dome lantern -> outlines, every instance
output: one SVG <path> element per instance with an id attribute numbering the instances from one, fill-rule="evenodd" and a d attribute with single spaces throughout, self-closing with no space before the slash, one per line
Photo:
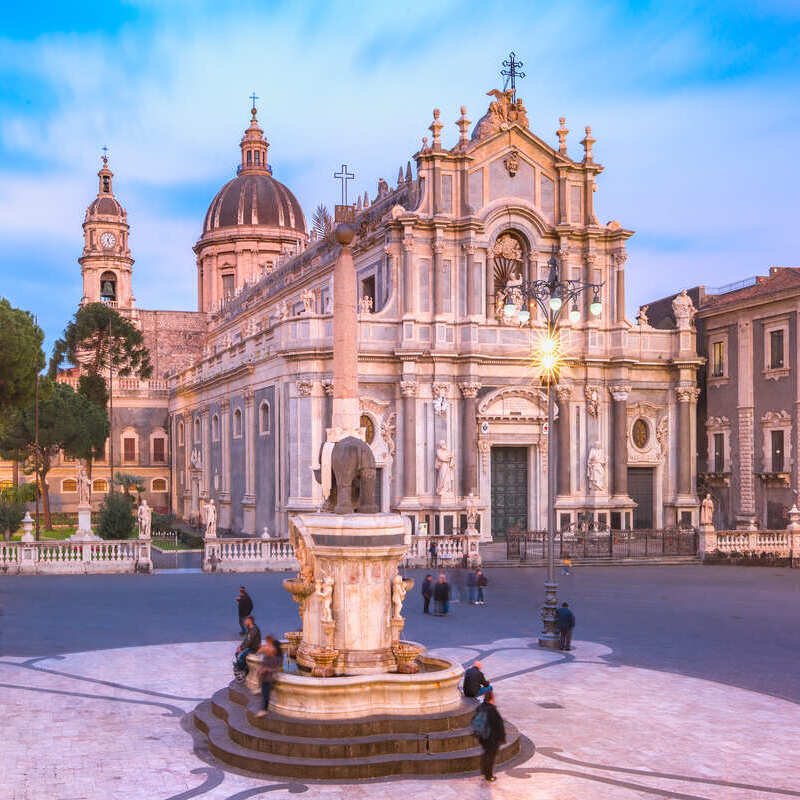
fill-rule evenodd
<path id="1" fill-rule="evenodd" d="M 240 143 L 241 153 L 241 164 L 238 170 L 239 174 L 246 173 L 268 173 L 268 152 L 269 144 L 264 136 L 264 132 L 259 126 L 257 115 L 257 109 L 254 103 L 251 112 L 251 118 L 250 125 L 245 131 Z"/>

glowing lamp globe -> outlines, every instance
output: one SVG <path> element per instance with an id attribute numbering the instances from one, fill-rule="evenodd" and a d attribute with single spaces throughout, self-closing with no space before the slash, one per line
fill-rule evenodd
<path id="1" fill-rule="evenodd" d="M 516 310 L 515 304 L 511 303 L 506 303 L 504 307 L 504 316 L 508 318 L 513 317 Z"/>
<path id="2" fill-rule="evenodd" d="M 574 324 L 579 322 L 580 318 L 580 312 L 578 308 L 574 307 L 569 311 L 569 317 L 570 321 Z"/>
<path id="3" fill-rule="evenodd" d="M 519 311 L 518 318 L 521 325 L 525 325 L 529 320 L 531 315 L 529 310 L 524 309 Z"/>
<path id="4" fill-rule="evenodd" d="M 589 307 L 590 313 L 594 316 L 599 316 L 602 311 L 602 304 L 599 299 L 594 299 Z"/>
<path id="5" fill-rule="evenodd" d="M 552 311 L 556 313 L 560 310 L 562 305 L 562 301 L 561 297 L 556 295 L 551 297 L 549 301 L 549 306 Z"/>

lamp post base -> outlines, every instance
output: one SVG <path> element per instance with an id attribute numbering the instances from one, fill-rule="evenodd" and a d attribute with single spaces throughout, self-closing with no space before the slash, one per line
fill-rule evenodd
<path id="1" fill-rule="evenodd" d="M 541 610 L 541 615 L 543 623 L 543 630 L 538 639 L 538 646 L 549 649 L 559 649 L 560 643 L 560 637 L 556 626 L 557 594 L 558 582 L 545 581 L 545 602 Z"/>

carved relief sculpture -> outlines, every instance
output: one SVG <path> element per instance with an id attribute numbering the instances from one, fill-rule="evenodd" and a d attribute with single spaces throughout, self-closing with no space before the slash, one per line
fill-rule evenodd
<path id="1" fill-rule="evenodd" d="M 392 593 L 393 619 L 398 620 L 402 619 L 402 606 L 407 592 L 407 588 L 401 575 L 397 572 L 392 579 Z"/>
<path id="2" fill-rule="evenodd" d="M 591 417 L 597 417 L 599 412 L 599 392 L 597 386 L 587 385 L 585 386 L 584 393 L 587 411 Z"/>
<path id="3" fill-rule="evenodd" d="M 372 313 L 373 307 L 373 299 L 370 295 L 366 295 L 361 297 L 359 301 L 360 313 L 365 314 Z"/>
<path id="4" fill-rule="evenodd" d="M 304 307 L 305 313 L 313 313 L 314 309 L 315 300 L 315 296 L 313 290 L 309 288 L 302 295 L 302 300 Z"/>
<path id="5" fill-rule="evenodd" d="M 316 594 L 320 601 L 320 621 L 323 623 L 333 623 L 332 608 L 332 598 L 334 583 L 332 576 L 326 575 L 322 581 L 316 580 Z"/>
<path id="6" fill-rule="evenodd" d="M 436 492 L 439 495 L 448 495 L 453 493 L 453 478 L 455 467 L 455 457 L 447 447 L 445 440 L 440 440 L 436 452 L 436 471 L 437 475 Z"/>
<path id="7" fill-rule="evenodd" d="M 512 150 L 504 160 L 503 163 L 508 173 L 511 178 L 515 177 L 519 167 L 519 157 L 516 150 Z"/>
<path id="8" fill-rule="evenodd" d="M 444 416 L 449 408 L 449 385 L 445 383 L 433 384 L 433 390 L 434 400 L 433 404 L 435 413 L 440 416 Z"/>
<path id="9" fill-rule="evenodd" d="M 601 491 L 605 491 L 605 475 L 607 459 L 598 441 L 591 448 L 588 455 L 587 464 L 587 477 L 590 488 Z"/>

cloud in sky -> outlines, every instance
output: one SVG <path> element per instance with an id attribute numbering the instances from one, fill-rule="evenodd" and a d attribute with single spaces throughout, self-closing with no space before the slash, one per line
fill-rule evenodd
<path id="1" fill-rule="evenodd" d="M 374 192 L 379 176 L 392 180 L 428 132 L 432 107 L 441 107 L 445 142 L 455 143 L 458 108 L 465 103 L 473 121 L 483 113 L 501 61 L 512 47 L 526 63 L 521 87 L 535 133 L 553 143 L 559 115 L 567 115 L 571 153 L 577 157 L 585 123 L 593 126 L 596 158 L 605 165 L 597 196 L 600 219 L 616 218 L 639 233 L 629 242 L 629 306 L 697 282 L 715 285 L 763 270 L 771 263 L 798 264 L 798 85 L 800 14 L 795 3 L 706 3 L 699 11 L 694 3 L 494 3 L 451 0 L 439 4 L 407 2 L 401 8 L 377 3 L 161 3 L 83 4 L 68 16 L 58 4 L 45 3 L 5 20 L 0 40 L 0 294 L 41 314 L 50 340 L 62 329 L 79 299 L 83 212 L 95 193 L 100 144 L 110 146 L 117 194 L 128 210 L 134 256 L 134 289 L 140 306 L 192 308 L 195 303 L 193 245 L 210 198 L 231 175 L 238 160 L 238 141 L 248 119 L 248 94 L 255 89 L 276 175 L 296 192 L 308 216 L 318 202 L 335 203 L 334 168 L 344 161 L 356 168 L 356 190 Z"/>

